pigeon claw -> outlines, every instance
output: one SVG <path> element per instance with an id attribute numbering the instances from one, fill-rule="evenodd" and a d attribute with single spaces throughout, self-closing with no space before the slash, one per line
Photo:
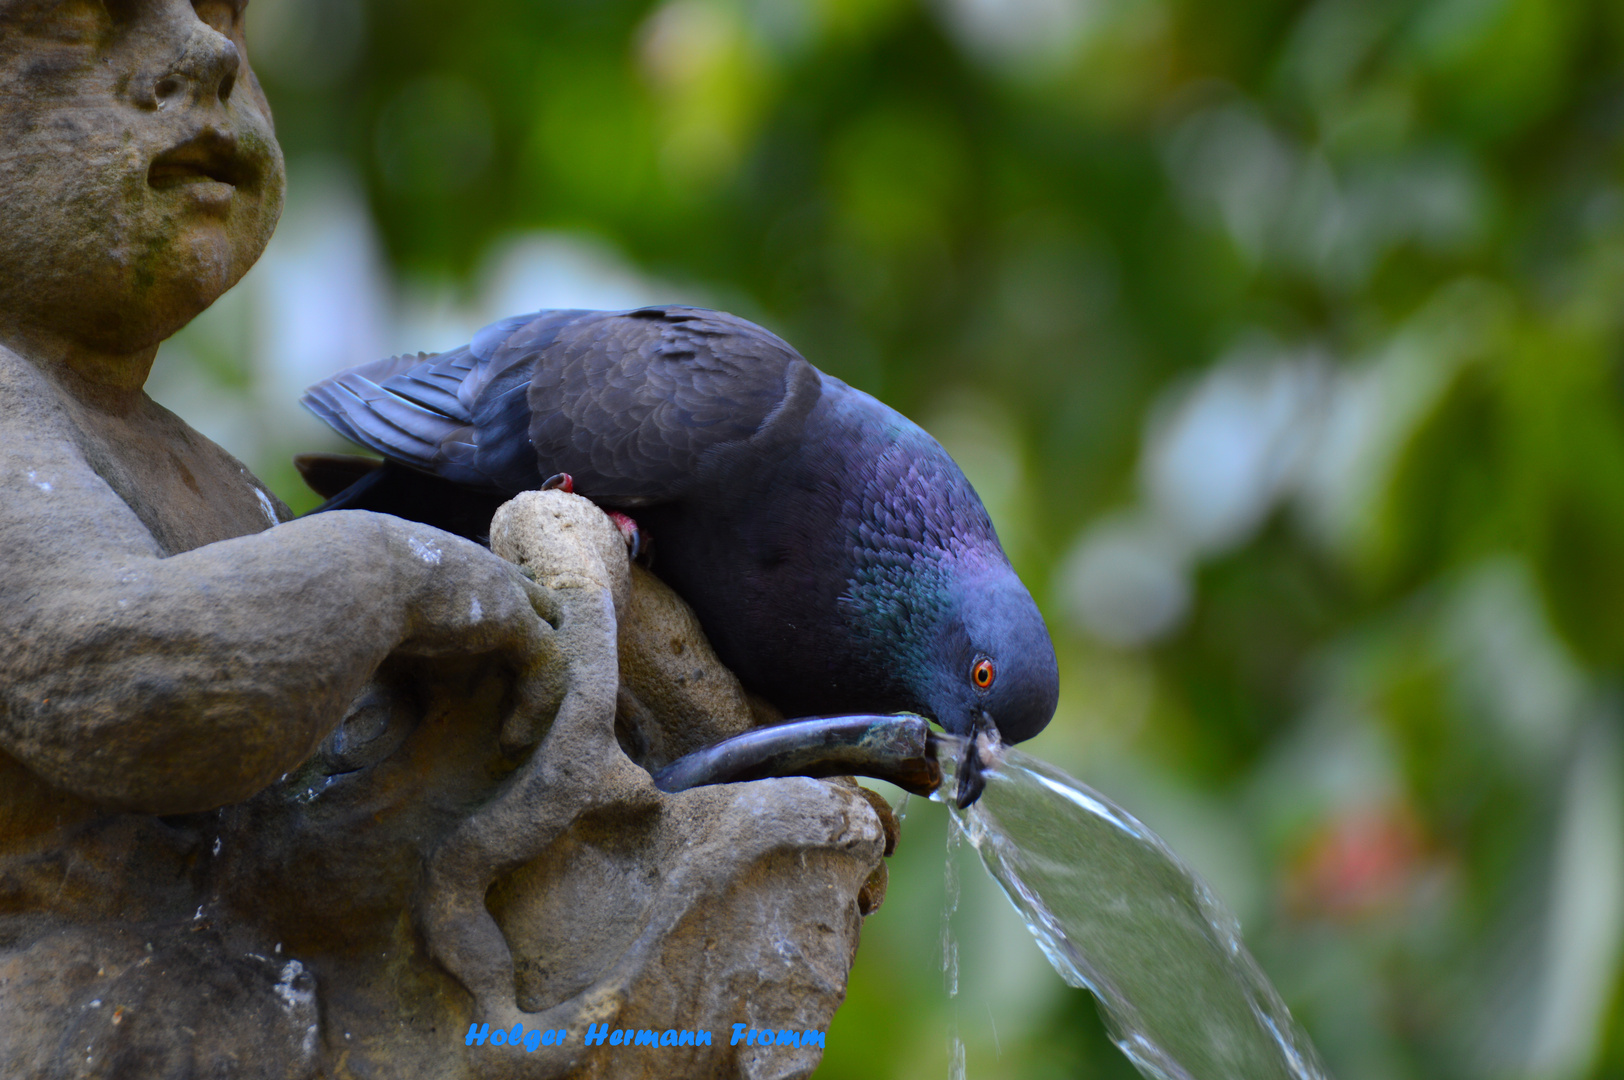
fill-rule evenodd
<path id="1" fill-rule="evenodd" d="M 617 511 L 605 511 L 624 539 L 630 558 L 635 561 L 640 561 L 646 566 L 652 562 L 652 541 L 630 516 Z"/>
<path id="2" fill-rule="evenodd" d="M 539 490 L 560 490 L 566 493 L 574 494 L 574 482 L 570 473 L 560 472 L 549 477 L 542 483 Z"/>

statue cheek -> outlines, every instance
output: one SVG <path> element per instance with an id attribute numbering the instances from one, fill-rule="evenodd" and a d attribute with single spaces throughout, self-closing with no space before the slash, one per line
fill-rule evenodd
<path id="1" fill-rule="evenodd" d="M 280 149 L 269 129 L 267 118 L 265 128 L 244 134 L 244 144 L 254 142 L 256 153 L 265 163 L 262 175 L 253 188 L 240 189 L 238 196 L 240 203 L 233 220 L 234 244 L 237 250 L 234 282 L 256 262 L 269 242 L 283 210 L 286 184 L 284 160 Z"/>

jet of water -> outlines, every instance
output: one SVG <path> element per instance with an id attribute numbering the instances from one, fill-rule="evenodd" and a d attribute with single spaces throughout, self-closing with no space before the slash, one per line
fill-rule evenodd
<path id="1" fill-rule="evenodd" d="M 944 885 L 944 904 L 941 927 L 942 963 L 947 991 L 954 1013 L 948 1032 L 949 1080 L 966 1080 L 966 1052 L 957 1021 L 957 997 L 959 990 L 959 967 L 958 944 L 952 926 L 952 920 L 958 906 L 959 888 L 957 852 L 961 842 L 962 832 L 954 820 L 950 820 L 948 825 Z"/>
<path id="2" fill-rule="evenodd" d="M 1238 924 L 1197 876 L 1152 831 L 1079 780 L 1011 747 L 987 752 L 986 788 L 979 801 L 961 812 L 953 801 L 963 741 L 946 736 L 941 759 L 946 775 L 935 799 L 944 802 L 1051 962 L 1066 982 L 1094 993 L 1115 1042 L 1145 1077 L 1161 1080 L 1329 1080 L 1311 1044 L 1241 942 Z"/>

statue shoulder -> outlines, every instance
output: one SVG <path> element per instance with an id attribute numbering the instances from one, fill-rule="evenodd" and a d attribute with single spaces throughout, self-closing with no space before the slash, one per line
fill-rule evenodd
<path id="1" fill-rule="evenodd" d="M 14 492 L 24 498 L 10 500 L 11 524 L 26 527 L 29 517 L 106 517 L 106 510 L 131 512 L 148 535 L 158 554 L 172 555 L 221 540 L 260 531 L 291 517 L 286 507 L 235 457 L 140 392 L 122 409 L 111 410 L 80 400 L 26 359 L 0 347 L 0 498 Z"/>

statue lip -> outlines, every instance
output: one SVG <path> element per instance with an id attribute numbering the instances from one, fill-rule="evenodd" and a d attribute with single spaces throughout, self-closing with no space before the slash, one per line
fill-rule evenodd
<path id="1" fill-rule="evenodd" d="M 238 140 L 234 135 L 209 128 L 157 156 L 149 167 L 148 182 L 151 187 L 161 189 L 202 182 L 214 182 L 236 188 L 253 182 L 259 174 L 258 166 L 241 151 Z"/>

